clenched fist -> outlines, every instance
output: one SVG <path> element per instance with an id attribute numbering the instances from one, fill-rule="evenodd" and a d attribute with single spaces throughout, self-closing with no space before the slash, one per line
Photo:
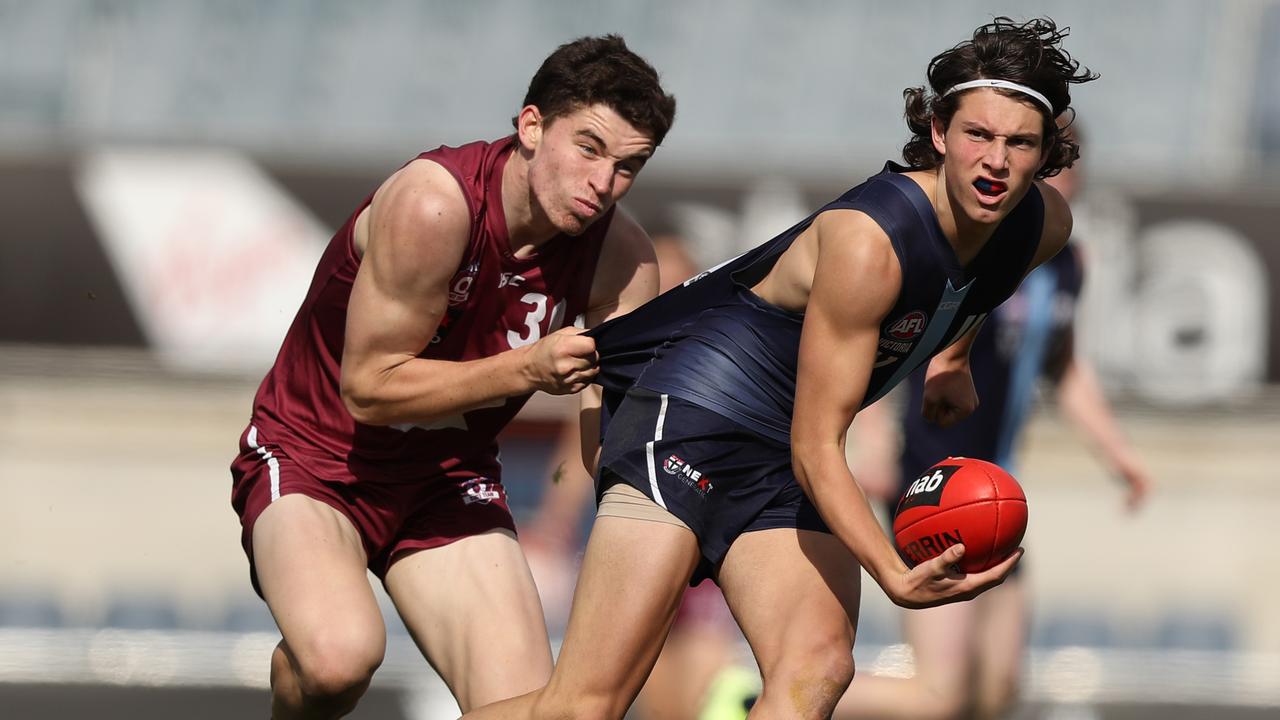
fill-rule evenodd
<path id="1" fill-rule="evenodd" d="M 535 388 L 548 393 L 558 395 L 576 393 L 586 388 L 599 371 L 594 339 L 582 334 L 584 330 L 574 327 L 568 327 L 549 334 L 528 347 L 526 370 Z"/>

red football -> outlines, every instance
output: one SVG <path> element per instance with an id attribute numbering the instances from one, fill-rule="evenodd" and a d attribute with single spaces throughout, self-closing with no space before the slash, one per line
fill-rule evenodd
<path id="1" fill-rule="evenodd" d="M 906 490 L 898 505 L 893 524 L 895 542 L 903 558 L 912 566 L 938 555 L 951 545 L 962 543 L 966 553 L 958 565 L 963 572 L 978 572 L 998 564 L 1019 546 L 1026 528 L 1028 517 L 1026 497 L 1018 481 L 996 464 L 971 458 L 951 457 L 927 469 Z"/>

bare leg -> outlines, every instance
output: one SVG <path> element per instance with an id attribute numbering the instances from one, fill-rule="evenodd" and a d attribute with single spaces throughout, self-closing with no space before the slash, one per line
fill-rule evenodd
<path id="1" fill-rule="evenodd" d="M 395 560 L 386 574 L 386 588 L 421 651 L 448 685 L 463 711 L 529 692 L 543 686 L 551 675 L 552 659 L 540 601 L 525 558 L 513 534 L 503 528 L 435 548 L 406 554 Z"/>
<path id="2" fill-rule="evenodd" d="M 968 717 L 974 702 L 973 681 L 975 664 L 974 653 L 978 614 L 977 606 L 997 588 L 969 602 L 957 603 L 929 609 L 904 611 L 904 635 L 913 650 L 915 661 L 914 675 L 908 679 L 859 674 L 832 716 L 838 720 L 882 719 L 887 720 L 948 720 Z"/>
<path id="3" fill-rule="evenodd" d="M 596 520 L 583 561 L 564 642 L 550 682 L 541 690 L 468 713 L 465 717 L 475 720 L 495 718 L 588 718 L 598 720 L 622 717 L 645 681 L 663 643 L 688 580 L 700 557 L 696 539 L 689 529 L 661 522 L 617 517 L 601 517 Z"/>
<path id="4" fill-rule="evenodd" d="M 754 653 L 763 675 L 763 692 L 749 714 L 753 718 L 828 718 L 853 676 L 852 648 L 859 604 L 859 565 L 833 535 L 793 529 L 773 529 L 746 533 L 735 541 L 721 567 L 719 578 L 725 596 Z"/>
<path id="5" fill-rule="evenodd" d="M 978 642 L 978 678 L 975 716 L 980 720 L 993 720 L 1008 715 L 1019 697 L 1029 621 L 1029 606 L 1025 584 L 1021 578 L 1014 578 L 978 597 L 984 601 L 980 607 L 982 628 Z"/>
<path id="6" fill-rule="evenodd" d="M 637 700 L 638 715 L 645 720 L 696 720 L 701 704 L 714 677 L 733 660 L 733 643 L 736 633 L 725 610 L 728 627 L 711 620 L 678 621 L 671 631 L 655 665 Z"/>
<path id="7" fill-rule="evenodd" d="M 271 660 L 272 716 L 277 720 L 341 717 L 352 710 L 364 693 L 385 652 L 385 627 L 366 574 L 366 557 L 357 532 L 346 517 L 328 505 L 301 495 L 286 495 L 270 505 L 256 521 L 253 533 L 254 560 L 261 588 L 283 636 Z"/>

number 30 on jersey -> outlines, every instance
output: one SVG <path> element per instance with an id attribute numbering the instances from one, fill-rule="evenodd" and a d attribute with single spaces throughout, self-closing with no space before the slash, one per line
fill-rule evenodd
<path id="1" fill-rule="evenodd" d="M 508 330 L 507 335 L 508 344 L 512 349 L 534 343 L 544 335 L 558 330 L 563 324 L 566 308 L 566 300 L 562 298 L 550 311 L 550 319 L 544 332 L 542 328 L 542 321 L 547 318 L 548 312 L 547 305 L 548 299 L 543 293 L 529 292 L 521 297 L 520 302 L 527 307 L 531 306 L 524 319 L 524 327 L 519 330 Z"/>

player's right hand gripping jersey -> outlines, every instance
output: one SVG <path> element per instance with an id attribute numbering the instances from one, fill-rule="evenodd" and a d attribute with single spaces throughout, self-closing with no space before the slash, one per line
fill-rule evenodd
<path id="1" fill-rule="evenodd" d="M 885 169 L 768 242 L 673 289 L 635 311 L 591 330 L 602 360 L 597 382 L 605 388 L 605 420 L 629 387 L 635 385 L 685 399 L 720 414 L 767 437 L 789 443 L 799 343 L 804 314 L 789 312 L 762 300 L 749 289 L 770 271 L 777 259 L 822 211 L 838 209 L 860 210 L 876 221 L 890 238 L 902 270 L 902 285 L 898 298 L 880 327 L 879 350 L 864 402 L 867 406 L 976 324 L 1016 289 L 1039 245 L 1043 222 L 1043 200 L 1034 185 L 967 267 L 962 267 L 942 232 L 928 198 L 901 166 L 888 162 Z"/>

